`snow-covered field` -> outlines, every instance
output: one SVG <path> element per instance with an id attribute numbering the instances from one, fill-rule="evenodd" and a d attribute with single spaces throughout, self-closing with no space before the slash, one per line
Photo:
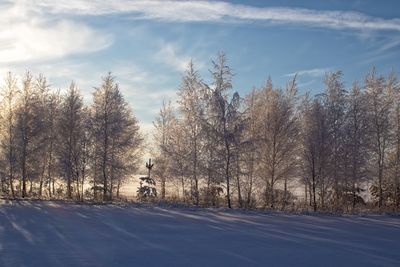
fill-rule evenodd
<path id="1" fill-rule="evenodd" d="M 188 209 L 153 207 L 104 205 L 99 206 L 64 204 L 52 202 L 14 202 L 0 204 L 0 266 L 202 266 L 400 266 L 400 217 L 371 215 L 365 216 L 293 215 L 275 213 L 263 213 L 220 210 Z"/>

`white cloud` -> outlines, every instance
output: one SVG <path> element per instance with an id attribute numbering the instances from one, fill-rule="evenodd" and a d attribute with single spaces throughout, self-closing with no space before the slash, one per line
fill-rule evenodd
<path id="1" fill-rule="evenodd" d="M 179 53 L 177 48 L 174 44 L 170 43 L 163 43 L 161 46 L 160 50 L 155 54 L 155 59 L 156 59 L 171 67 L 180 72 L 183 72 L 187 67 L 190 60 L 190 57 L 185 56 Z"/>
<path id="2" fill-rule="evenodd" d="M 378 53 L 382 53 L 395 48 L 400 47 L 400 37 L 396 36 L 389 36 L 392 37 L 387 40 L 384 40 L 381 45 L 377 51 Z"/>
<path id="3" fill-rule="evenodd" d="M 84 24 L 71 21 L 64 19 L 45 18 L 39 10 L 31 7 L 24 2 L 17 1 L 15 4 L 3 4 L 0 9 L 0 24 L 2 25 L 0 29 L 0 64 L 31 61 L 39 61 L 59 58 L 73 54 L 97 51 L 103 49 L 111 44 L 111 39 L 109 35 L 101 34 L 93 29 Z"/>
<path id="4" fill-rule="evenodd" d="M 234 20 L 237 21 L 265 21 L 277 23 L 283 23 L 304 24 L 317 27 L 322 27 L 340 29 L 373 30 L 391 30 L 400 31 L 400 19 L 386 19 L 369 16 L 358 12 L 342 11 L 327 11 L 296 8 L 263 7 L 256 7 L 245 5 L 234 4 L 218 1 L 169 1 L 151 0 L 147 1 L 127 0 L 115 0 L 111 1 L 93 0 L 61 0 L 59 1 L 47 0 L 34 1 L 36 5 L 53 13 L 65 13 L 85 15 L 100 15 L 118 13 L 135 13 L 137 18 L 146 19 L 155 19 L 167 21 L 195 22 L 200 21 L 210 21 L 221 22 Z"/>
<path id="5" fill-rule="evenodd" d="M 319 77 L 323 76 L 332 69 L 330 68 L 315 68 L 313 69 L 301 70 L 291 73 L 286 74 L 283 76 L 290 77 L 291 77 L 297 74 L 299 76 Z"/>
<path id="6" fill-rule="evenodd" d="M 298 84 L 298 88 L 303 88 L 308 89 L 308 87 L 318 82 L 318 80 L 314 79 L 304 82 Z"/>

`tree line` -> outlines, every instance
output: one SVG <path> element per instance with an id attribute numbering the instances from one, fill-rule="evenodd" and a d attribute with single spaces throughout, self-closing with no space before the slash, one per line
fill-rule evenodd
<path id="1" fill-rule="evenodd" d="M 296 74 L 283 88 L 275 86 L 270 78 L 260 88 L 254 88 L 242 97 L 232 89 L 233 74 L 224 54 L 220 52 L 211 65 L 209 83 L 205 82 L 196 70 L 193 62 L 189 62 L 178 91 L 178 103 L 164 102 L 154 122 L 155 131 L 154 170 L 161 190 L 160 199 L 177 198 L 198 205 L 224 205 L 245 208 L 257 207 L 286 209 L 293 205 L 302 206 L 313 210 L 354 211 L 358 208 L 369 207 L 380 209 L 392 208 L 398 210 L 400 203 L 400 86 L 394 73 L 379 75 L 374 68 L 365 76 L 362 82 L 355 81 L 351 86 L 345 86 L 342 71 L 327 72 L 324 79 L 325 89 L 322 93 L 313 96 L 309 93 L 299 94 Z"/>
<path id="2" fill-rule="evenodd" d="M 61 94 L 59 90 L 51 90 L 46 78 L 42 74 L 35 78 L 29 71 L 19 80 L 10 71 L 4 79 L 1 104 L 2 110 L 0 121 L 1 130 L 0 143 L 0 188 L 2 195 L 6 197 L 55 198 L 109 200 L 119 196 L 122 183 L 136 170 L 140 157 L 142 138 L 139 132 L 138 122 L 121 93 L 118 85 L 111 74 L 104 77 L 99 86 L 94 88 L 91 105 L 86 105 L 76 84 L 72 82 L 66 93 Z"/>
<path id="3" fill-rule="evenodd" d="M 177 93 L 177 103 L 164 102 L 154 122 L 155 129 L 150 151 L 154 160 L 153 177 L 157 178 L 158 199 L 183 201 L 198 205 L 256 208 L 288 209 L 294 206 L 313 210 L 354 211 L 358 208 L 400 209 L 400 86 L 394 73 L 382 76 L 373 68 L 361 81 L 345 87 L 342 71 L 327 72 L 324 79 L 325 91 L 316 95 L 298 93 L 296 74 L 284 87 L 275 86 L 270 78 L 260 87 L 251 89 L 244 97 L 234 92 L 232 84 L 233 74 L 224 53 L 219 53 L 211 63 L 210 82 L 205 82 L 195 68 L 193 62 L 189 62 Z M 138 164 L 144 151 L 143 138 L 139 131 L 139 125 L 113 76 L 108 73 L 94 89 L 91 103 L 85 103 L 77 86 L 73 81 L 65 94 L 52 89 L 43 75 L 34 77 L 29 71 L 19 79 L 12 73 L 6 74 L 1 92 L 0 141 L 0 189 L 3 197 L 89 199 L 105 201 L 120 197 L 120 188 L 127 179 L 138 173 Z"/>

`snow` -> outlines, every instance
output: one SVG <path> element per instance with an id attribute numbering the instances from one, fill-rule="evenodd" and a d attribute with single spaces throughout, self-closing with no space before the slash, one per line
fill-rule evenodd
<path id="1" fill-rule="evenodd" d="M 19 201 L 0 204 L 0 266 L 244 266 L 400 266 L 400 217 L 387 215 L 343 216 L 272 213 L 200 209 L 157 207 L 134 205 L 78 205 L 54 202 Z"/>

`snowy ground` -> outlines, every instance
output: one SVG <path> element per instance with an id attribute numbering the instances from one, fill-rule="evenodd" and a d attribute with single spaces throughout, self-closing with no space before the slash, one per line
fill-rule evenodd
<path id="1" fill-rule="evenodd" d="M 315 216 L 229 211 L 178 209 L 156 207 L 122 206 L 96 206 L 65 204 L 46 202 L 0 203 L 0 266 L 242 266 L 400 266 L 400 217 L 390 216 L 333 216 L 321 215 Z"/>

